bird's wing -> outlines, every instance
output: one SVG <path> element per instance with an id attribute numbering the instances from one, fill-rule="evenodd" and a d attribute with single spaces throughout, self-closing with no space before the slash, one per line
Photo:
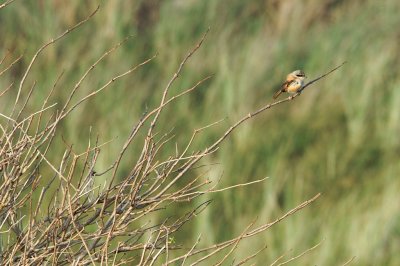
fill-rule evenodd
<path id="1" fill-rule="evenodd" d="M 281 89 L 283 92 L 286 92 L 288 87 L 290 87 L 293 82 L 295 82 L 295 80 L 293 79 L 291 80 L 287 80 L 282 84 Z"/>
<path id="2" fill-rule="evenodd" d="M 295 82 L 295 80 L 293 79 L 291 80 L 286 80 L 281 86 L 280 90 L 276 92 L 273 96 L 273 99 L 276 99 L 281 93 L 286 92 L 287 92 L 287 88 L 290 87 L 293 82 Z"/>

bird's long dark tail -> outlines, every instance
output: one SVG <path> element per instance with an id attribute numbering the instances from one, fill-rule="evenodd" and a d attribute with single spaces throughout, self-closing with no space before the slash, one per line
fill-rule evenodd
<path id="1" fill-rule="evenodd" d="M 277 91 L 273 96 L 273 100 L 274 99 L 278 98 L 283 91 L 281 90 Z"/>

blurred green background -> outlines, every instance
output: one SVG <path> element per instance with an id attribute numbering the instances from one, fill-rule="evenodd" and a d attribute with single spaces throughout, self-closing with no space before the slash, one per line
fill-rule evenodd
<path id="1" fill-rule="evenodd" d="M 249 112 L 268 103 L 288 72 L 302 68 L 308 77 L 314 78 L 346 60 L 347 64 L 331 75 L 310 87 L 296 100 L 269 110 L 237 130 L 206 163 L 214 164 L 207 173 L 208 179 L 217 180 L 222 176 L 221 187 L 258 179 L 268 176 L 268 180 L 258 185 L 211 195 L 214 203 L 176 238 L 176 242 L 192 243 L 201 232 L 203 246 L 236 236 L 257 217 L 257 224 L 273 220 L 298 204 L 320 192 L 322 196 L 316 203 L 275 226 L 258 238 L 242 243 L 234 256 L 238 260 L 267 244 L 267 248 L 258 259 L 258 265 L 273 261 L 285 252 L 287 259 L 323 240 L 322 245 L 297 261 L 293 265 L 341 265 L 355 255 L 354 265 L 400 265 L 400 31 L 400 4 L 399 0 L 369 1 L 310 0 L 306 1 L 286 0 L 217 1 L 207 0 L 143 0 L 139 1 L 100 1 L 100 10 L 90 22 L 44 52 L 34 66 L 23 92 L 25 98 L 33 81 L 38 83 L 27 111 L 37 110 L 60 73 L 65 73 L 52 101 L 64 102 L 71 88 L 88 67 L 109 48 L 129 35 L 134 36 L 117 51 L 96 67 L 79 92 L 77 98 L 99 87 L 117 74 L 157 53 L 156 59 L 133 74 L 121 80 L 76 110 L 63 125 L 62 136 L 82 151 L 87 143 L 90 126 L 103 142 L 114 138 L 112 144 L 102 148 L 98 169 L 105 169 L 113 161 L 131 127 L 145 110 L 154 106 L 160 101 L 161 93 L 183 58 L 210 26 L 210 32 L 203 46 L 190 60 L 172 89 L 171 95 L 178 93 L 209 74 L 215 75 L 195 92 L 167 109 L 158 126 L 160 133 L 172 130 L 178 143 L 185 143 L 193 130 L 222 118 L 226 118 L 221 124 L 204 132 L 196 145 L 200 147 L 210 143 L 234 122 Z M 23 53 L 23 60 L 0 79 L 1 91 L 11 82 L 20 79 L 32 56 L 40 46 L 89 14 L 98 5 L 94 1 L 64 0 L 17 1 L 0 11 L 0 46 L 2 56 L 8 48 L 15 57 Z M 16 87 L 0 99 L 0 112 L 8 113 L 16 95 Z M 121 170 L 122 177 L 135 157 L 135 147 L 128 155 Z M 61 141 L 52 153 L 59 159 L 66 147 Z"/>

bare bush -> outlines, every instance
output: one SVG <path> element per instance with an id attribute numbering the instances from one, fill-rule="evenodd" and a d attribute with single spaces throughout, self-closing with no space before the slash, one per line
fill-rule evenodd
<path id="1" fill-rule="evenodd" d="M 227 260 L 234 252 L 239 242 L 247 238 L 256 236 L 310 204 L 318 198 L 320 193 L 303 202 L 275 220 L 255 227 L 253 222 L 239 235 L 227 241 L 204 248 L 198 248 L 200 237 L 192 246 L 186 247 L 174 241 L 174 234 L 203 211 L 210 204 L 206 198 L 196 206 L 194 199 L 213 193 L 261 182 L 265 179 L 223 188 L 219 188 L 201 175 L 196 175 L 193 170 L 205 157 L 217 152 L 221 145 L 237 127 L 259 114 L 279 104 L 290 101 L 300 94 L 264 106 L 254 112 L 247 114 L 230 127 L 218 139 L 199 150 L 191 152 L 194 139 L 205 130 L 219 121 L 194 130 L 185 146 L 177 147 L 175 152 L 166 157 L 159 155 L 164 146 L 172 141 L 167 132 L 156 132 L 157 124 L 165 108 L 195 90 L 210 77 L 205 77 L 177 95 L 169 96 L 170 88 L 179 77 L 186 63 L 200 48 L 207 33 L 185 57 L 163 91 L 158 105 L 143 114 L 139 121 L 135 123 L 111 166 L 102 172 L 96 172 L 95 167 L 103 144 L 89 140 L 86 151 L 78 155 L 71 146 L 65 150 L 61 161 L 56 163 L 48 157 L 48 151 L 55 142 L 56 133 L 62 121 L 68 118 L 73 110 L 111 85 L 114 81 L 130 74 L 155 58 L 150 58 L 115 76 L 102 86 L 74 102 L 73 97 L 79 89 L 82 83 L 96 66 L 124 42 L 119 43 L 101 56 L 81 77 L 70 91 L 69 96 L 61 106 L 49 103 L 54 91 L 60 86 L 57 81 L 38 110 L 25 116 L 24 111 L 36 84 L 30 85 L 28 95 L 23 99 L 21 92 L 26 88 L 26 79 L 42 51 L 80 27 L 95 14 L 97 9 L 92 15 L 42 46 L 33 57 L 19 83 L 3 88 L 0 97 L 4 97 L 11 88 L 18 88 L 14 106 L 8 114 L 1 114 L 0 163 L 0 204 L 1 264 L 28 265 L 51 264 L 63 265 L 110 264 L 165 265 L 190 263 L 194 265 L 212 258 L 219 260 L 217 266 Z M 119 168 L 127 150 L 138 137 L 140 131 L 146 136 L 134 144 L 142 146 L 139 158 L 132 164 L 128 175 L 121 176 Z M 178 206 L 183 201 L 193 208 L 180 217 L 168 217 L 160 223 L 151 220 L 152 214 L 165 212 L 165 206 Z M 106 176 L 109 181 L 106 187 L 93 187 L 93 181 L 100 176 Z M 261 250 L 235 263 L 239 265 L 246 263 L 258 254 Z M 3 68 L 2 75 L 12 68 L 20 56 Z M 42 172 L 42 168 L 50 168 L 52 173 Z M 7 60 L 8 54 L 1 60 L 1 66 Z M 308 83 L 304 89 L 320 78 Z M 273 264 L 279 263 L 280 257 Z"/>

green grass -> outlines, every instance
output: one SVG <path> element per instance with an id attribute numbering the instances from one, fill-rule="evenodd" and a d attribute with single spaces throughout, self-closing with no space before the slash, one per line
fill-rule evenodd
<path id="1" fill-rule="evenodd" d="M 61 85 L 56 91 L 58 101 L 63 101 L 79 76 L 105 51 L 128 35 L 134 35 L 126 44 L 97 67 L 76 97 L 91 91 L 112 77 L 158 52 L 158 58 L 131 76 L 125 78 L 77 110 L 63 125 L 62 135 L 79 150 L 86 146 L 90 125 L 102 141 L 117 138 L 102 151 L 99 169 L 106 168 L 119 150 L 131 127 L 148 106 L 154 106 L 160 101 L 160 93 L 177 68 L 180 61 L 209 26 L 211 31 L 202 47 L 189 62 L 172 90 L 171 95 L 181 91 L 207 75 L 215 75 L 197 91 L 171 107 L 161 119 L 159 131 L 174 129 L 177 143 L 188 141 L 180 137 L 211 122 L 227 117 L 223 123 L 202 133 L 196 145 L 209 143 L 241 116 L 267 103 L 287 72 L 302 68 L 310 78 L 315 77 L 345 60 L 347 64 L 327 78 L 310 87 L 295 101 L 272 109 L 236 131 L 208 163 L 220 163 L 207 174 L 214 181 L 222 175 L 222 185 L 231 185 L 270 176 L 263 185 L 213 194 L 214 203 L 177 238 L 188 243 L 202 233 L 204 245 L 236 235 L 257 216 L 259 222 L 272 220 L 290 208 L 321 191 L 323 196 L 317 203 L 271 229 L 265 236 L 251 241 L 252 245 L 241 244 L 235 257 L 239 258 L 267 244 L 267 248 L 259 258 L 260 266 L 265 260 L 272 261 L 286 251 L 288 259 L 322 240 L 321 246 L 299 260 L 295 265 L 338 265 L 356 255 L 354 265 L 400 265 L 400 204 L 398 199 L 400 169 L 399 112 L 400 101 L 399 38 L 396 30 L 400 22 L 398 1 L 308 1 L 302 4 L 291 1 L 278 1 L 274 4 L 264 1 L 165 1 L 158 7 L 151 7 L 148 14 L 138 14 L 139 7 L 146 1 L 103 2 L 99 13 L 89 23 L 45 51 L 34 67 L 23 92 L 24 96 L 35 79 L 39 88 L 32 97 L 37 104 L 41 102 L 59 74 L 65 70 Z M 62 1 L 44 1 L 42 6 L 34 2 L 17 1 L 0 12 L 0 45 L 2 54 L 10 48 L 14 55 L 25 53 L 23 61 L 8 75 L 0 79 L 1 89 L 22 74 L 33 54 L 44 42 L 58 34 L 93 10 L 94 6 L 71 0 L 67 4 Z M 13 102 L 17 90 L 13 90 L 0 99 L 0 112 L 5 113 Z M 140 148 L 139 142 L 124 162 L 126 167 Z M 61 143 L 52 153 L 58 159 L 64 147 Z M 31 104 L 27 111 L 37 110 L 37 105 Z"/>

